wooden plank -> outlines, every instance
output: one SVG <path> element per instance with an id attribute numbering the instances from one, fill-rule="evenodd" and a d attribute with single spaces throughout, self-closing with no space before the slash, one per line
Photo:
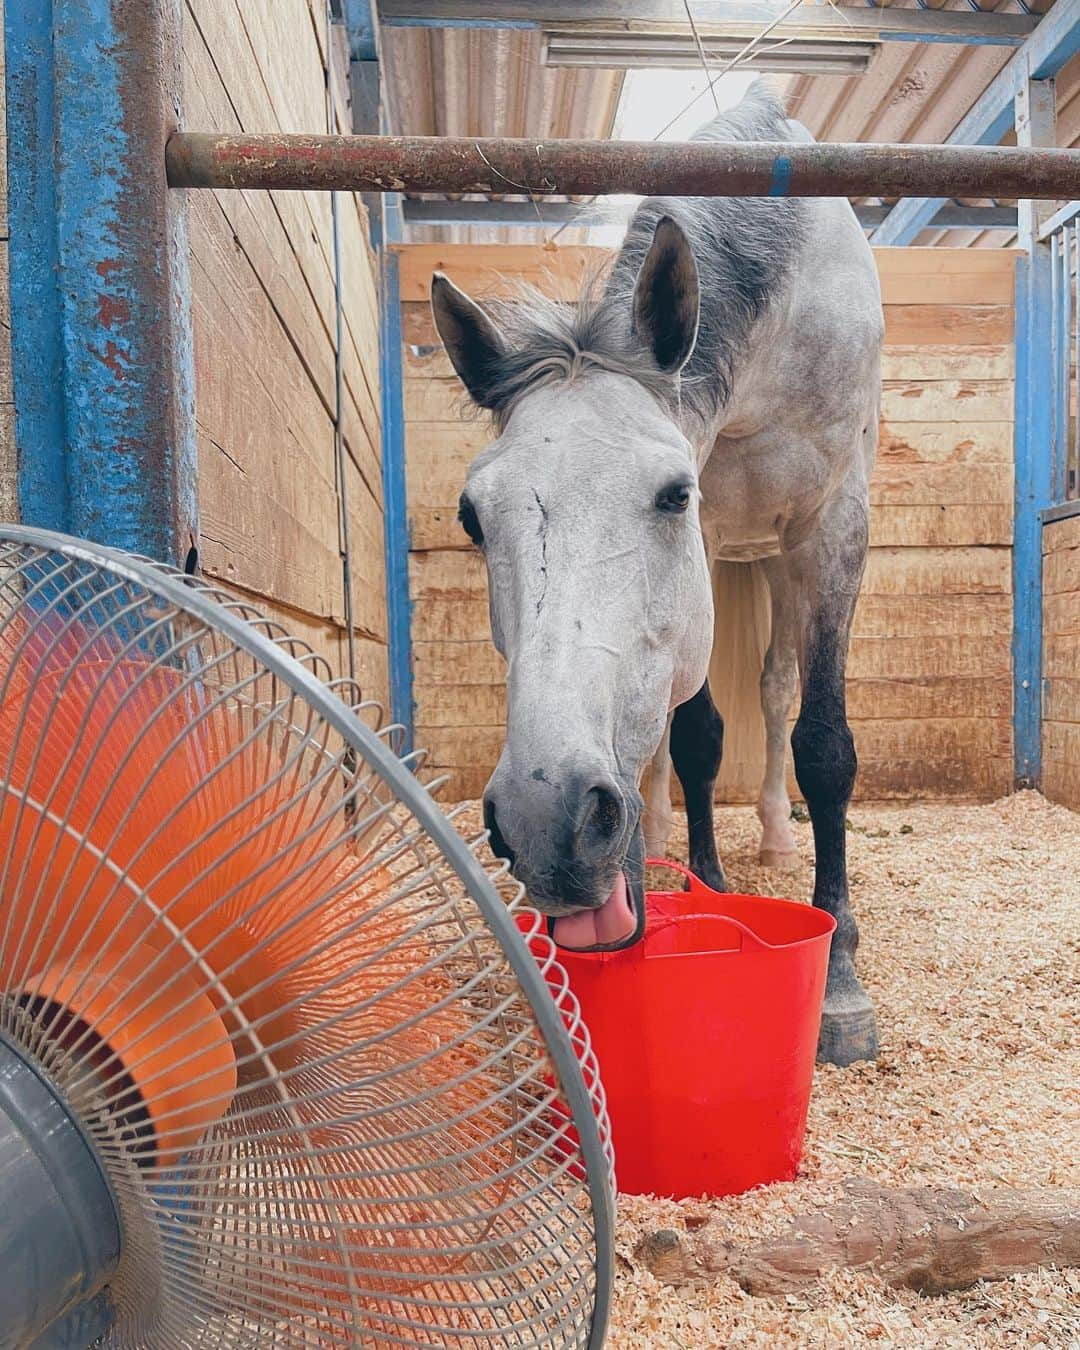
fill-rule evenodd
<path id="1" fill-rule="evenodd" d="M 1080 592 L 1080 547 L 1074 548 L 1055 548 L 1048 552 L 1044 552 L 1043 571 L 1044 591 L 1050 594 Z M 1048 530 L 1044 530 L 1044 538 Z"/>
<path id="2" fill-rule="evenodd" d="M 1013 414 L 1013 386 L 1011 380 L 941 380 L 937 381 L 885 381 L 882 392 L 882 416 L 888 421 L 953 421 L 965 423 L 1007 421 Z"/>
<path id="3" fill-rule="evenodd" d="M 985 506 L 976 511 L 964 505 L 880 505 L 871 511 L 871 545 L 876 546 L 1002 545 L 1011 544 L 1013 527 L 1012 510 L 1008 505 Z M 434 535 L 436 531 L 434 523 L 428 523 L 427 534 Z"/>
<path id="4" fill-rule="evenodd" d="M 1063 676 L 1072 677 L 1080 667 L 1080 634 L 1072 633 L 1056 633 L 1049 631 L 1044 634 L 1044 676 L 1050 678 Z"/>
<path id="5" fill-rule="evenodd" d="M 928 296 L 939 304 L 994 304 L 1013 305 L 1016 261 L 1020 251 L 1012 249 L 984 250 L 906 247 L 874 250 L 882 291 L 883 302 L 887 304 L 923 303 Z"/>
<path id="6" fill-rule="evenodd" d="M 948 637 L 958 633 L 973 637 L 993 635 L 1007 637 L 1011 634 L 1012 618 L 1011 596 L 1005 594 L 975 596 L 863 595 L 857 608 L 853 628 L 855 636 L 893 638 L 916 636 Z M 424 599 L 415 604 L 413 615 L 413 635 L 415 641 L 481 641 L 490 638 L 488 605 L 485 599 Z M 1075 608 L 1080 617 L 1079 596 Z M 1080 626 L 1080 618 L 1073 620 Z"/>
<path id="7" fill-rule="evenodd" d="M 960 379 L 967 380 L 1012 379 L 1014 374 L 1014 348 L 1006 341 L 984 344 L 959 342 L 934 345 L 932 333 L 924 344 L 907 346 L 886 345 L 882 358 L 882 379 L 895 381 Z M 428 302 L 403 303 L 403 356 L 406 375 L 457 379 L 436 334 Z"/>
<path id="8" fill-rule="evenodd" d="M 473 550 L 457 519 L 455 508 L 409 508 L 409 530 L 411 548 L 421 550 Z"/>
<path id="9" fill-rule="evenodd" d="M 253 593 L 329 622 L 341 613 L 341 563 L 327 530 L 309 524 L 284 507 L 279 498 L 265 489 L 257 475 L 244 472 L 205 432 L 198 432 L 200 483 L 200 557 L 204 572 Z M 333 495 L 328 496 L 332 518 Z"/>
<path id="10" fill-rule="evenodd" d="M 857 636 L 852 640 L 848 664 L 849 680 L 869 678 L 900 679 L 994 677 L 1011 673 L 1009 641 L 1001 636 L 972 636 L 956 634 L 948 636 L 928 636 L 888 638 Z M 505 679 L 505 664 L 488 641 L 417 641 L 413 654 L 417 685 L 499 684 Z M 1075 642 L 1080 652 L 1080 636 Z M 1060 642 L 1073 640 L 1065 636 Z"/>
<path id="11" fill-rule="evenodd" d="M 972 637 L 996 635 L 1009 638 L 1012 627 L 1012 597 L 1006 594 L 984 595 L 923 596 L 917 595 L 887 596 L 865 594 L 859 599 L 853 624 L 853 634 L 863 637 L 899 638 L 913 636 L 947 637 L 961 634 Z M 426 602 L 430 607 L 439 602 Z"/>
<path id="12" fill-rule="evenodd" d="M 959 305 L 933 304 L 923 302 L 904 305 L 884 304 L 886 345 L 958 344 L 963 345 L 994 345 L 1011 342 L 1014 334 L 1015 320 L 1013 304 Z M 977 250 L 964 250 L 973 253 Z"/>
<path id="13" fill-rule="evenodd" d="M 224 192 L 198 195 L 216 202 L 232 233 L 235 247 L 243 251 L 317 389 L 327 413 L 333 416 L 336 400 L 332 290 L 320 298 L 332 308 L 325 313 L 313 292 L 282 219 L 266 192 Z M 185 100 L 188 117 L 196 125 L 208 125 L 231 131 L 241 129 L 215 65 L 196 24 L 188 24 L 189 39 L 185 44 Z M 345 439 L 372 493 L 381 501 L 382 487 L 380 461 L 381 433 L 377 405 L 369 394 L 362 406 L 353 395 L 347 398 L 344 409 Z M 378 353 L 373 358 L 377 388 Z M 355 380 L 348 371 L 349 395 Z M 372 334 L 377 344 L 377 321 Z M 209 209 L 203 199 L 199 207 Z"/>
<path id="14" fill-rule="evenodd" d="M 412 636 L 414 641 L 471 641 L 490 640 L 490 627 L 487 600 L 440 599 L 423 601 L 415 604 L 413 611 Z"/>
<path id="15" fill-rule="evenodd" d="M 884 305 L 886 331 L 882 375 L 885 379 L 1012 378 L 1014 318 L 1012 304 L 958 306 L 925 302 L 914 305 Z M 456 378 L 434 328 L 427 299 L 403 304 L 403 360 L 406 373 L 444 378 Z M 979 352 L 995 353 L 993 358 L 979 358 Z M 967 368 L 968 352 L 973 365 Z M 965 366 L 956 368 L 961 359 Z"/>
<path id="16" fill-rule="evenodd" d="M 1080 763 L 1070 763 L 1044 758 L 1043 766 L 1042 789 L 1046 797 L 1053 802 L 1069 807 L 1075 811 L 1080 811 Z"/>
<path id="17" fill-rule="evenodd" d="M 949 506 L 1011 506 L 1013 495 L 1011 464 L 947 463 L 894 459 L 891 455 L 878 462 L 871 480 L 871 501 L 874 505 Z M 489 443 L 492 435 L 485 422 L 411 422 L 406 428 L 407 468 L 410 509 L 456 506 L 472 459 Z"/>
<path id="18" fill-rule="evenodd" d="M 961 547 L 943 548 L 897 548 L 875 547 L 870 550 L 862 588 L 862 595 L 924 595 L 929 596 L 970 595 L 975 596 L 1010 595 L 1012 590 L 1011 553 L 1008 548 Z"/>
<path id="19" fill-rule="evenodd" d="M 401 256 L 401 294 L 403 301 L 423 301 L 429 298 L 431 278 L 435 271 L 445 271 L 458 286 L 475 296 L 512 294 L 515 280 L 525 279 L 558 299 L 573 299 L 579 294 L 583 278 L 609 262 L 611 251 L 593 248 L 534 245 L 486 244 L 482 247 L 440 243 L 398 245 Z M 1014 278 L 1017 250 L 902 249 L 875 251 L 884 303 L 889 305 L 922 303 L 929 294 L 941 305 L 1011 305 L 1014 297 Z"/>
<path id="20" fill-rule="evenodd" d="M 383 511 L 372 496 L 352 461 L 347 461 L 346 499 L 349 512 L 349 546 L 354 629 L 385 643 L 388 631 L 385 539 Z"/>
<path id="21" fill-rule="evenodd" d="M 882 764 L 870 763 L 860 767 L 853 799 L 863 803 L 948 800 L 965 801 L 992 801 L 1006 795 L 1011 787 L 1011 758 L 983 758 L 974 762 L 905 760 Z M 439 799 L 447 803 L 479 799 L 491 773 L 487 767 L 449 767 L 439 764 L 436 756 L 429 771 L 431 775 L 447 773 L 451 780 Z M 756 785 L 751 789 L 726 794 L 718 790 L 716 796 L 720 804 L 750 805 L 756 796 Z M 1062 796 L 1055 800 L 1067 800 L 1064 794 L 1071 789 L 1076 794 L 1080 775 L 1063 776 Z"/>
<path id="22" fill-rule="evenodd" d="M 1050 721 L 1044 723 L 1043 732 L 1043 752 L 1046 759 L 1059 761 L 1067 764 L 1080 765 L 1080 722 Z"/>
<path id="23" fill-rule="evenodd" d="M 313 59 L 314 37 L 295 0 L 286 0 L 282 10 L 268 0 L 240 7 L 225 0 L 187 0 L 190 24 L 202 37 L 223 83 L 238 128 L 249 131 L 310 130 L 325 126 L 325 87 L 321 57 Z M 287 237 L 287 253 L 294 254 L 328 334 L 333 334 L 335 309 L 332 231 L 328 193 L 272 193 L 254 194 L 269 201 Z M 380 448 L 377 339 L 378 329 L 373 277 L 354 265 L 349 254 L 343 271 L 349 292 L 344 314 L 349 341 L 345 353 L 346 386 L 357 415 L 376 451 Z M 287 33 L 292 24 L 300 36 L 299 51 L 311 60 L 281 63 L 280 51 L 289 52 Z M 358 436 L 345 429 L 352 453 L 364 464 Z M 268 69 L 280 72 L 270 89 L 264 74 Z M 354 293 L 363 296 L 363 314 L 357 314 Z M 348 228 L 341 235 L 346 249 L 351 245 Z M 283 71 L 287 87 L 280 86 Z M 374 492 L 378 481 L 369 482 Z"/>
<path id="24" fill-rule="evenodd" d="M 1010 643 L 1004 636 L 974 636 L 955 634 L 950 636 L 890 637 L 853 637 L 848 663 L 848 678 L 854 680 L 869 678 L 917 678 L 941 676 L 965 677 L 1006 675 L 1011 672 Z"/>
<path id="25" fill-rule="evenodd" d="M 1001 343 L 987 346 L 967 345 L 918 346 L 914 347 L 886 346 L 882 358 L 882 379 L 887 381 L 990 380 L 1011 380 L 1014 375 L 1014 350 L 1011 344 Z"/>
<path id="26" fill-rule="evenodd" d="M 986 422 L 884 421 L 879 425 L 878 464 L 906 463 L 964 463 L 988 465 L 1012 465 L 1014 421 L 1010 418 L 999 422 Z"/>
<path id="27" fill-rule="evenodd" d="M 410 557 L 410 596 L 414 601 L 430 599 L 486 600 L 487 592 L 486 568 L 482 556 L 474 550 L 467 553 L 451 552 L 413 552 Z"/>
<path id="28" fill-rule="evenodd" d="M 1050 554 L 1065 549 L 1080 548 L 1080 516 L 1075 516 L 1047 524 L 1043 530 L 1043 554 Z"/>
<path id="29" fill-rule="evenodd" d="M 867 679 L 850 681 L 847 694 L 848 710 L 851 721 L 970 717 L 1007 719 L 1011 712 L 1011 682 L 1008 676 L 957 678 L 950 676 L 919 679 Z M 417 720 L 428 727 L 469 727 L 477 725 L 504 726 L 507 699 L 504 685 L 416 685 Z M 1060 720 L 1080 720 L 1080 683 L 1076 686 L 1075 717 Z"/>
<path id="30" fill-rule="evenodd" d="M 1080 723 L 1080 674 L 1072 676 L 1057 676 L 1045 679 L 1044 684 L 1043 713 L 1044 724 L 1048 722 Z"/>
<path id="31" fill-rule="evenodd" d="M 1044 596 L 1043 609 L 1044 632 L 1049 635 L 1059 635 L 1080 633 L 1080 590 L 1075 591 L 1055 593 Z"/>
<path id="32" fill-rule="evenodd" d="M 1012 510 L 1008 505 L 986 505 L 973 509 L 969 504 L 933 505 L 885 505 L 875 506 L 871 513 L 871 543 L 873 547 L 1001 546 L 1010 544 L 1012 539 Z M 456 517 L 456 504 L 434 507 L 409 507 L 412 548 L 419 550 L 467 549 L 471 546 Z"/>
<path id="33" fill-rule="evenodd" d="M 982 754 L 977 748 L 964 759 L 947 757 L 931 760 L 914 757 L 893 758 L 882 762 L 869 760 L 860 763 L 853 799 L 863 802 L 928 801 L 953 799 L 963 801 L 992 801 L 1006 795 L 1012 788 L 1012 755 L 991 756 Z"/>
<path id="34" fill-rule="evenodd" d="M 935 782 L 950 791 L 969 790 L 972 779 L 982 791 L 985 782 L 979 770 L 987 761 L 1006 760 L 1011 752 L 1011 728 L 1008 718 L 959 718 L 867 721 L 853 726 L 864 793 L 871 786 L 876 794 L 892 780 L 886 776 L 892 764 L 922 765 L 916 774 L 900 774 L 901 790 L 909 790 L 913 781 L 925 787 Z M 433 762 L 481 771 L 486 779 L 495 768 L 505 739 L 502 726 L 440 727 L 417 725 L 416 741 L 431 748 Z M 1075 727 L 1077 748 L 1080 754 L 1080 726 Z"/>
<path id="35" fill-rule="evenodd" d="M 329 615 L 340 608 L 340 572 L 331 426 L 316 392 L 276 320 L 246 261 L 218 235 L 220 215 L 209 201 L 191 215 L 193 318 L 196 366 L 196 419 L 201 438 L 200 502 L 207 545 L 221 549 L 219 563 L 232 580 L 310 613 Z M 226 380 L 220 353 L 231 352 Z M 211 230 L 203 229 L 205 215 L 209 215 Z"/>
<path id="36" fill-rule="evenodd" d="M 862 589 L 864 595 L 1007 595 L 1011 593 L 1010 552 L 1004 548 L 952 548 L 917 548 L 871 549 Z M 413 553 L 411 557 L 411 596 L 415 602 L 430 599 L 486 600 L 487 593 L 486 569 L 482 556 L 475 550 Z"/>
<path id="37" fill-rule="evenodd" d="M 1011 506 L 1014 497 L 1011 465 L 986 466 L 977 464 L 901 464 L 885 461 L 876 466 L 870 485 L 871 506 L 887 505 L 936 506 Z"/>
<path id="38" fill-rule="evenodd" d="M 980 802 L 995 800 L 1007 794 L 1011 787 L 1011 758 L 989 758 L 972 764 L 907 760 L 881 765 L 871 763 L 861 768 L 855 785 L 854 800 L 862 803 L 947 800 Z M 474 800 L 481 796 L 490 774 L 486 768 L 448 768 L 433 761 L 431 775 L 449 773 L 450 781 L 439 799 L 447 803 Z M 1064 774 L 1061 787 L 1053 789 L 1063 794 L 1053 799 L 1070 804 L 1080 800 L 1080 774 Z M 744 791 L 727 796 L 717 791 L 717 801 L 721 804 L 750 805 L 756 795 L 756 786 L 751 792 Z"/>
<path id="39" fill-rule="evenodd" d="M 1012 415 L 1012 382 L 1008 380 L 942 380 L 933 381 L 885 381 L 882 393 L 882 417 L 886 422 L 915 423 L 962 423 L 965 428 L 973 423 L 1008 423 Z M 454 422 L 471 408 L 461 383 L 454 377 L 444 379 L 409 375 L 404 381 L 404 407 L 406 420 L 412 422 Z"/>

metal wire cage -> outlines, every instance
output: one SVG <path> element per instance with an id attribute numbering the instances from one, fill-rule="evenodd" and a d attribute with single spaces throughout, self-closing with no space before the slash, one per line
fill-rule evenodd
<path id="1" fill-rule="evenodd" d="M 0 1325 L 16 1344 L 86 1345 L 100 1333 L 106 1346 L 598 1346 L 604 1337 L 612 1271 L 613 1172 L 602 1095 L 586 1032 L 541 922 L 498 868 L 488 871 L 415 775 L 417 757 L 398 758 L 394 732 L 304 645 L 236 600 L 145 560 L 35 530 L 0 529 L 0 1265 Z"/>

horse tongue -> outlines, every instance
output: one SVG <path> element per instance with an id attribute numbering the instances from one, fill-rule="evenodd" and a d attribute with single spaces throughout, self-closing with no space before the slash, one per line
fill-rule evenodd
<path id="1" fill-rule="evenodd" d="M 601 908 L 581 912 L 555 920 L 552 936 L 556 944 L 570 950 L 585 950 L 592 947 L 605 946 L 627 940 L 634 932 L 638 924 L 630 902 L 625 876 L 620 872 L 610 895 Z"/>

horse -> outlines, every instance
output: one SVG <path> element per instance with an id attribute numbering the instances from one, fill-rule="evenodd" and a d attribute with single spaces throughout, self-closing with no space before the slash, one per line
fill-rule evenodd
<path id="1" fill-rule="evenodd" d="M 492 638 L 507 664 L 507 728 L 502 752 L 484 793 L 483 812 L 492 851 L 507 861 L 563 948 L 617 951 L 643 936 L 645 850 L 663 856 L 671 821 L 670 766 L 680 779 L 688 818 L 690 866 L 710 887 L 727 889 L 714 829 L 714 791 L 725 737 L 708 670 L 738 642 L 738 618 L 713 579 L 748 569 L 763 577 L 761 586 L 734 589 L 767 610 L 768 644 L 759 681 L 767 757 L 758 805 L 763 862 L 783 865 L 795 854 L 786 781 L 786 726 L 798 685 L 801 701 L 791 737 L 795 774 L 812 822 L 815 857 L 813 903 L 836 917 L 818 1048 L 819 1059 L 843 1065 L 878 1054 L 875 1010 L 855 971 L 858 928 L 849 901 L 844 830 L 858 763 L 845 703 L 845 664 L 868 545 L 869 491 L 878 433 L 883 315 L 875 259 L 847 200 L 776 197 L 647 199 L 637 208 L 605 280 L 571 304 L 526 291 L 514 302 L 483 306 L 435 272 L 430 299 L 438 335 L 473 404 L 492 415 L 494 439 L 469 465 L 459 505 L 460 524 L 486 561 Z M 700 129 L 695 140 L 795 142 L 813 139 L 759 80 L 738 105 Z M 650 764 L 648 809 L 641 789 Z"/>

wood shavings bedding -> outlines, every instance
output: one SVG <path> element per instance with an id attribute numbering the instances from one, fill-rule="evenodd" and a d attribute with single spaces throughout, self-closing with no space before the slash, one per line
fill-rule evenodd
<path id="1" fill-rule="evenodd" d="M 879 1012 L 880 1061 L 846 1069 L 818 1066 L 800 1178 L 731 1199 L 674 1203 L 643 1197 L 620 1197 L 618 1234 L 619 1272 L 609 1345 L 643 1350 L 731 1346 L 1049 1347 L 1080 1350 L 1080 1271 L 1042 1271 L 933 1298 L 889 1288 L 867 1272 L 837 1271 L 803 1293 L 774 1299 L 750 1296 L 726 1276 L 692 1288 L 666 1288 L 634 1259 L 640 1238 L 658 1229 L 702 1230 L 719 1240 L 747 1241 L 779 1232 L 792 1220 L 841 1199 L 845 1179 L 862 1176 L 887 1186 L 1076 1187 L 1080 1175 L 1080 816 L 1027 791 L 988 805 L 926 804 L 852 808 L 848 838 L 851 890 L 862 937 L 858 968 Z M 767 872 L 757 864 L 758 824 L 751 808 L 718 810 L 720 852 L 734 890 L 807 898 L 813 887 L 810 825 L 795 823 L 801 863 L 794 873 Z M 686 857 L 685 825 L 678 816 L 671 854 Z"/>

